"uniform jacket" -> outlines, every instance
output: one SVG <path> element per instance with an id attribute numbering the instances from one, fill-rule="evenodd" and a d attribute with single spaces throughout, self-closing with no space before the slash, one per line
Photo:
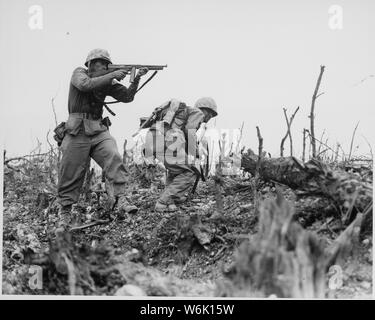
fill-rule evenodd
<path id="1" fill-rule="evenodd" d="M 68 102 L 69 117 L 65 126 L 66 132 L 76 136 L 82 127 L 82 122 L 86 135 L 90 136 L 107 130 L 107 127 L 102 124 L 101 121 L 103 110 L 103 103 L 107 95 L 108 95 L 119 101 L 127 103 L 133 101 L 139 82 L 139 76 L 135 77 L 135 80 L 128 88 L 120 84 L 112 84 L 113 76 L 111 73 L 101 76 L 91 78 L 88 74 L 88 70 L 79 66 L 74 70 L 71 78 Z M 84 119 L 82 113 L 93 115 L 88 119 Z"/>
<path id="2" fill-rule="evenodd" d="M 195 156 L 197 152 L 197 141 L 196 132 L 199 128 L 204 119 L 204 113 L 200 109 L 188 106 L 180 102 L 180 105 L 176 112 L 174 119 L 171 123 L 170 130 L 165 131 L 165 147 L 168 148 L 172 143 L 181 145 L 186 152 L 191 155 Z M 162 120 L 165 115 L 168 113 L 168 107 L 162 111 L 157 120 Z"/>

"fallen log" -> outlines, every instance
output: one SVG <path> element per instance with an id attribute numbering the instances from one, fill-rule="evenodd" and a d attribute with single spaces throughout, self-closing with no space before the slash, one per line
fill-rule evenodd
<path id="1" fill-rule="evenodd" d="M 258 163 L 258 155 L 249 150 L 242 155 L 242 161 L 241 165 L 244 170 L 254 175 L 258 174 L 261 179 L 267 182 L 275 182 L 283 184 L 296 191 L 297 195 L 301 196 L 308 195 L 321 196 L 332 200 L 346 224 L 350 223 L 355 217 L 357 212 L 364 212 L 372 201 L 372 182 L 362 178 L 358 175 L 341 170 L 332 168 L 316 159 L 313 159 L 305 163 L 301 162 L 294 157 L 264 158 Z"/>

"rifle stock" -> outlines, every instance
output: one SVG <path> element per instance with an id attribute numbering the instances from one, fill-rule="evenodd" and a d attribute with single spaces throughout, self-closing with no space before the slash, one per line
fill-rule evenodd
<path id="1" fill-rule="evenodd" d="M 169 104 L 165 104 L 161 106 L 154 109 L 154 110 L 152 113 L 147 119 L 132 136 L 133 138 L 138 135 L 141 130 L 147 128 L 149 128 L 153 123 L 159 112 L 160 112 L 169 106 Z"/>
<path id="2" fill-rule="evenodd" d="M 138 129 L 132 136 L 133 138 L 138 135 L 141 130 L 145 128 L 148 128 L 149 127 L 151 122 L 153 121 L 155 116 L 156 116 L 157 112 L 156 109 L 151 115 Z"/>

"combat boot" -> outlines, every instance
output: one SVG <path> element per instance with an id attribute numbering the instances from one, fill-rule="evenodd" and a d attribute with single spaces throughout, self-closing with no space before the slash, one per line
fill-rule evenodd
<path id="1" fill-rule="evenodd" d="M 168 207 L 168 211 L 171 211 L 172 212 L 177 210 L 177 206 L 174 204 L 169 204 Z"/>
<path id="2" fill-rule="evenodd" d="M 60 206 L 58 212 L 58 219 L 55 225 L 55 228 L 54 233 L 56 236 L 63 233 L 68 231 L 70 224 L 72 205 L 67 205 L 69 206 Z"/>
<path id="3" fill-rule="evenodd" d="M 124 195 L 120 195 L 117 202 L 117 208 L 120 213 L 125 213 L 134 214 L 138 212 L 138 208 L 135 206 L 130 204 Z"/>
<path id="4" fill-rule="evenodd" d="M 155 205 L 155 206 L 154 210 L 158 212 L 163 212 L 168 211 L 168 205 L 162 203 L 158 201 L 157 201 Z"/>
<path id="5" fill-rule="evenodd" d="M 157 201 L 155 205 L 155 206 L 154 210 L 158 212 L 162 212 L 175 211 L 177 210 L 177 208 L 175 204 L 169 204 L 169 205 L 161 203 L 162 202 Z"/>
<path id="6" fill-rule="evenodd" d="M 182 204 L 186 202 L 188 198 L 189 197 L 183 196 L 182 196 L 174 201 L 176 202 L 174 203 L 178 204 Z"/>

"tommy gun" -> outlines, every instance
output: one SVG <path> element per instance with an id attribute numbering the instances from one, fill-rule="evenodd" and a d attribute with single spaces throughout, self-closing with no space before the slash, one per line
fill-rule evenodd
<path id="1" fill-rule="evenodd" d="M 136 76 L 136 69 L 146 68 L 149 70 L 154 70 L 153 74 L 136 90 L 136 93 L 142 89 L 147 83 L 151 81 L 154 76 L 156 75 L 159 70 L 162 70 L 168 66 L 166 65 L 152 65 L 130 64 L 108 64 L 107 69 L 95 71 L 95 72 L 91 71 L 90 70 L 88 74 L 90 78 L 102 76 L 108 74 L 117 70 L 122 70 L 126 72 L 126 74 L 130 74 L 130 83 L 133 83 Z M 108 111 L 110 113 L 115 117 L 115 113 L 106 105 L 109 104 L 118 103 L 117 99 L 116 101 L 104 102 L 104 106 Z M 112 85 L 121 84 L 118 80 L 114 79 L 112 81 Z"/>
<path id="2" fill-rule="evenodd" d="M 151 78 L 158 72 L 156 71 L 162 70 L 168 66 L 166 65 L 151 65 L 131 64 L 108 64 L 107 69 L 108 70 L 101 70 L 96 72 L 90 73 L 90 76 L 93 77 L 99 76 L 118 70 L 123 70 L 127 72 L 128 75 L 130 72 L 130 83 L 133 83 L 136 75 L 136 70 L 142 68 L 148 68 L 148 70 L 155 70 L 154 74 L 149 78 Z"/>
<path id="3" fill-rule="evenodd" d="M 136 70 L 142 68 L 148 68 L 148 70 L 150 70 L 157 71 L 162 70 L 168 66 L 166 65 L 146 65 L 128 64 L 130 65 L 122 64 L 110 64 L 108 65 L 108 69 L 112 72 L 116 70 L 125 70 L 129 73 L 130 71 L 130 83 L 133 83 L 136 75 Z"/>

